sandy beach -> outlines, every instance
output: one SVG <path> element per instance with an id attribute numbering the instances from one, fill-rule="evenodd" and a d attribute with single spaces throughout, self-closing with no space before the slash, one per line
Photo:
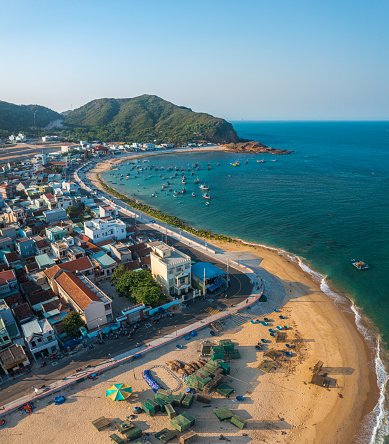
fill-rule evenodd
<path id="1" fill-rule="evenodd" d="M 231 375 L 225 379 L 245 401 L 238 403 L 233 396 L 228 400 L 216 394 L 210 408 L 196 401 L 188 412 L 197 419 L 193 429 L 199 434 L 198 443 L 217 443 L 221 435 L 235 443 L 295 443 L 346 444 L 354 442 L 363 418 L 375 407 L 379 395 L 372 363 L 374 355 L 357 329 L 347 300 L 335 304 L 331 298 L 320 290 L 319 284 L 295 262 L 271 249 L 239 243 L 214 243 L 218 248 L 244 253 L 259 261 L 265 275 L 271 274 L 283 290 L 285 296 L 281 314 L 288 318 L 283 322 L 291 328 L 288 332 L 288 342 L 296 341 L 295 357 L 281 360 L 276 372 L 264 373 L 257 368 L 264 355 L 253 347 L 260 339 L 269 337 L 267 327 L 249 322 L 236 328 L 231 319 L 226 321 L 225 330 L 217 339 L 228 338 L 234 341 L 241 354 L 241 360 L 231 361 Z M 177 359 L 187 362 L 197 360 L 201 341 L 210 339 L 208 329 L 204 329 L 195 340 L 186 343 L 183 351 L 175 351 L 175 342 L 147 354 L 142 360 L 126 364 L 106 373 L 93 382 L 88 380 L 62 392 L 68 401 L 61 406 L 48 405 L 49 398 L 39 401 L 35 412 L 29 416 L 18 412 L 7 416 L 7 428 L 0 430 L 1 443 L 102 443 L 108 441 L 113 428 L 98 433 L 91 425 L 92 420 L 102 416 L 125 419 L 139 402 L 151 396 L 152 392 L 141 378 L 142 371 L 155 365 L 165 365 L 167 361 Z M 125 382 L 133 387 L 134 393 L 127 402 L 115 403 L 105 398 L 105 391 L 112 383 Z M 226 406 L 248 421 L 246 430 L 239 430 L 229 423 L 219 422 L 212 411 Z M 170 426 L 168 418 L 161 414 L 152 418 L 143 414 L 134 420 L 146 432 L 153 433 Z M 334 381 L 329 389 L 311 384 L 311 370 L 319 360 L 323 361 L 325 370 Z M 177 382 L 162 368 L 156 368 L 154 375 L 168 388 L 173 389 Z M 270 343 L 269 348 L 284 351 L 285 343 Z M 90 176 L 110 167 L 110 161 L 97 167 Z M 157 443 L 156 438 L 150 435 L 150 442 Z M 273 289 L 266 294 L 271 297 Z M 274 313 L 269 316 L 275 320 Z M 177 443 L 178 438 L 170 442 Z"/>

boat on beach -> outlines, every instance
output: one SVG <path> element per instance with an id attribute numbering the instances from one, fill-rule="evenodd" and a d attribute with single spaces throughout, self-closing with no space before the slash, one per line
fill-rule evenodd
<path id="1" fill-rule="evenodd" d="M 362 261 L 356 261 L 355 259 L 351 259 L 351 264 L 359 270 L 363 270 L 371 268 L 369 266 L 369 265 Z"/>

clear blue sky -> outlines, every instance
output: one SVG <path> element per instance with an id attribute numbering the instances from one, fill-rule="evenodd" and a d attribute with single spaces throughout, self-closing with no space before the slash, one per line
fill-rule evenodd
<path id="1" fill-rule="evenodd" d="M 0 52 L 1 56 L 0 79 L 0 100 L 21 104 L 36 103 L 61 111 L 78 107 L 95 98 L 110 97 L 134 97 L 145 93 L 157 95 L 171 102 L 228 119 L 274 120 L 325 119 L 365 120 L 389 119 L 389 2 L 385 0 L 328 0 L 324 1 L 260 0 L 164 0 L 76 0 L 53 1 L 9 0 L 0 2 Z"/>

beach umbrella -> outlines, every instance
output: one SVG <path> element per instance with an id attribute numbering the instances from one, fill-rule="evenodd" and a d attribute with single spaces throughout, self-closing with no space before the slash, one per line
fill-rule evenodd
<path id="1" fill-rule="evenodd" d="M 115 401 L 121 401 L 126 399 L 131 395 L 132 391 L 132 387 L 131 387 L 126 384 L 115 384 L 109 388 L 106 392 L 106 397 L 107 397 Z"/>

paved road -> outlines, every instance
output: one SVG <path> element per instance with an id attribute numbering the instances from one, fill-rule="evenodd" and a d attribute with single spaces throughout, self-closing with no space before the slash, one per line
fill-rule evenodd
<path id="1" fill-rule="evenodd" d="M 103 345 L 94 345 L 93 349 L 85 350 L 76 354 L 72 357 L 66 356 L 53 366 L 50 362 L 45 366 L 41 368 L 34 364 L 32 372 L 0 385 L 0 406 L 32 392 L 32 387 L 39 387 L 43 385 L 48 385 L 53 382 L 75 373 L 76 369 L 83 368 L 87 365 L 96 365 L 112 357 L 133 349 L 137 341 L 146 344 L 153 339 L 168 334 L 193 323 L 199 321 L 240 302 L 247 298 L 252 293 L 252 287 L 249 279 L 245 274 L 230 266 L 230 287 L 225 293 L 228 297 L 216 296 L 208 296 L 206 300 L 198 300 L 192 303 L 173 317 L 164 318 L 150 328 L 145 328 L 146 321 L 142 323 L 140 328 L 132 339 L 125 337 L 106 341 Z M 197 250 L 182 243 L 168 236 L 167 243 L 174 246 L 190 256 L 195 261 L 205 261 L 210 262 L 226 271 L 226 265 Z M 142 227 L 148 235 L 159 240 L 164 235 L 146 225 Z M 127 216 L 119 216 L 127 223 L 132 225 L 135 221 Z"/>

